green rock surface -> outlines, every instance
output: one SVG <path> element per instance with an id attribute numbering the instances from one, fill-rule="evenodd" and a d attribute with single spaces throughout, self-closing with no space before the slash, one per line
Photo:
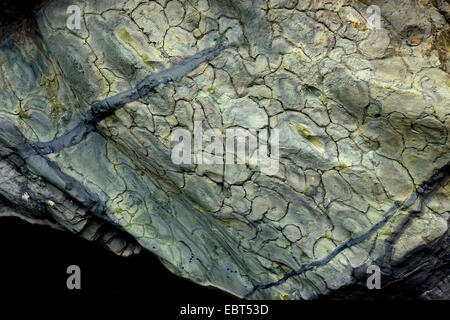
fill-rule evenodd
<path id="1" fill-rule="evenodd" d="M 448 254 L 449 184 L 443 177 L 429 194 L 415 193 L 435 175 L 446 176 L 450 159 L 450 86 L 448 51 L 448 5 L 416 0 L 376 1 L 383 18 L 382 29 L 369 29 L 366 15 L 367 1 L 247 0 L 67 1 L 50 1 L 36 13 L 36 25 L 9 33 L 0 44 L 0 198 L 0 215 L 18 215 L 32 222 L 48 224 L 104 243 L 111 251 L 127 256 L 146 250 L 153 252 L 172 272 L 203 285 L 211 285 L 241 297 L 253 299 L 312 299 L 355 283 L 365 283 L 365 271 L 369 265 L 378 264 L 389 281 L 396 282 L 418 272 L 431 273 Z M 206 164 L 176 165 L 171 159 L 171 133 L 181 128 L 194 132 L 194 121 L 200 121 L 204 129 L 242 128 L 280 130 L 279 172 L 265 176 L 258 168 L 243 164 L 210 165 Z M 159 73 L 181 59 L 215 45 L 220 37 L 231 45 L 211 61 L 204 63 L 179 81 L 163 84 L 144 98 L 131 102 L 103 120 L 79 143 L 40 158 L 7 151 L 24 144 L 50 141 L 80 123 L 92 104 L 135 87 L 147 75 Z M 105 206 L 101 217 L 86 198 L 82 198 L 50 167 L 43 177 L 41 164 L 44 158 L 60 167 L 62 173 L 80 183 Z M 67 6 L 77 3 L 82 13 L 81 30 L 69 30 L 66 26 Z M 420 38 L 418 45 L 411 45 L 411 36 Z M 21 140 L 12 125 L 26 140 Z"/>

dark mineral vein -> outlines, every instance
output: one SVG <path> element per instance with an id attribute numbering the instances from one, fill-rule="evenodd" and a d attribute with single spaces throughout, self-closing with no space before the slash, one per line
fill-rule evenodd
<path id="1" fill-rule="evenodd" d="M 450 171 L 450 163 L 447 163 L 444 167 L 439 170 L 419 187 L 417 189 L 404 203 L 397 202 L 388 210 L 384 214 L 384 219 L 375 224 L 371 229 L 357 237 L 350 239 L 337 247 L 332 252 L 322 259 L 311 262 L 303 265 L 297 270 L 287 273 L 279 280 L 267 284 L 254 286 L 250 292 L 246 294 L 244 298 L 249 298 L 257 291 L 266 289 L 283 284 L 285 282 L 291 277 L 300 275 L 317 267 L 325 265 L 345 249 L 356 245 L 364 241 L 369 238 L 384 226 L 388 222 L 398 209 L 404 210 L 410 207 L 415 202 L 418 197 L 423 198 L 434 191 L 435 189 L 440 187 L 439 183 L 449 175 Z"/>
<path id="2" fill-rule="evenodd" d="M 91 211 L 95 215 L 119 227 L 119 226 L 106 215 L 106 205 L 101 200 L 98 195 L 92 192 L 81 183 L 72 177 L 64 173 L 57 164 L 39 153 L 39 151 L 34 148 L 32 144 L 26 142 L 26 138 L 22 134 L 11 122 L 4 120 L 0 120 L 0 158 L 3 158 L 14 165 L 19 168 L 27 168 L 36 175 L 42 177 L 76 201 Z"/>
<path id="3" fill-rule="evenodd" d="M 220 54 L 221 51 L 228 47 L 223 45 L 222 41 L 219 41 L 215 47 L 205 49 L 172 65 L 172 67 L 155 74 L 150 75 L 140 82 L 136 87 L 100 101 L 93 104 L 91 108 L 77 126 L 54 139 L 47 142 L 39 142 L 35 144 L 36 148 L 44 155 L 58 152 L 62 149 L 76 145 L 80 142 L 91 132 L 95 130 L 95 126 L 102 120 L 116 111 L 128 103 L 135 101 L 148 95 L 158 85 L 174 81 L 178 81 L 188 74 L 196 69 L 201 63 L 210 61 Z"/>
<path id="4" fill-rule="evenodd" d="M 29 143 L 15 125 L 6 120 L 0 120 L 0 158 L 4 158 L 18 167 L 26 166 L 35 174 L 42 177 L 79 203 L 88 208 L 93 214 L 123 230 L 123 228 L 113 221 L 106 213 L 106 205 L 98 195 L 88 189 L 79 181 L 64 173 L 56 163 L 48 159 L 45 155 L 57 152 L 64 148 L 74 146 L 83 140 L 89 132 L 95 131 L 95 125 L 108 116 L 126 104 L 146 96 L 158 85 L 173 81 L 178 81 L 198 67 L 201 63 L 209 61 L 216 57 L 225 47 L 220 40 L 215 47 L 202 50 L 192 56 L 183 59 L 175 64 L 170 68 L 145 78 L 134 88 L 98 102 L 93 105 L 84 118 L 77 126 L 51 141 L 45 142 Z"/>

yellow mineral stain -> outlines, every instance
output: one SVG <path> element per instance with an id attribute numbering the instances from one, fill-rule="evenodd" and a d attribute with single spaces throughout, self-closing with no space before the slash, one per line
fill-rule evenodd
<path id="1" fill-rule="evenodd" d="M 382 228 L 379 233 L 381 235 L 387 236 L 391 235 L 393 231 L 392 228 L 386 226 Z"/>
<path id="2" fill-rule="evenodd" d="M 313 134 L 307 127 L 299 123 L 294 122 L 290 122 L 290 125 L 302 136 L 312 143 L 315 148 L 319 151 L 323 153 L 324 151 L 324 144 L 320 138 L 314 135 Z"/>
<path id="3" fill-rule="evenodd" d="M 307 57 L 306 56 L 301 49 L 297 48 L 295 48 L 291 50 L 291 53 L 299 60 L 306 60 Z"/>
<path id="4" fill-rule="evenodd" d="M 118 38 L 121 40 L 133 49 L 136 53 L 144 62 L 145 63 L 153 69 L 155 69 L 154 65 L 154 61 L 152 61 L 148 54 L 144 52 L 138 43 L 136 39 L 131 36 L 131 35 L 125 27 L 122 27 L 117 33 Z"/>

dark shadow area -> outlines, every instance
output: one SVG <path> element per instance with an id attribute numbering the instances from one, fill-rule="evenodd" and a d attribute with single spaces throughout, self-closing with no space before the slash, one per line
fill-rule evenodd
<path id="1" fill-rule="evenodd" d="M 0 0 L 0 40 L 4 39 L 7 36 L 12 32 L 23 27 L 30 28 L 35 24 L 35 16 L 36 12 L 46 4 L 50 0 Z"/>
<path id="2" fill-rule="evenodd" d="M 86 296 L 94 298 L 112 296 L 138 297 L 151 299 L 152 303 L 163 303 L 168 301 L 186 303 L 190 301 L 201 301 L 238 300 L 218 290 L 201 286 L 170 273 L 155 256 L 145 253 L 136 257 L 124 258 L 107 251 L 98 244 L 81 239 L 71 233 L 54 230 L 48 227 L 29 224 L 17 218 L 0 218 L 0 298 L 15 296 L 40 298 L 57 297 Z M 80 266 L 82 290 L 68 290 L 66 286 L 67 275 L 66 270 L 68 266 L 74 264 Z"/>
<path id="3" fill-rule="evenodd" d="M 47 0 L 2 0 L 0 3 L 0 25 L 5 25 L 22 20 L 26 18 L 32 18 L 37 10 L 38 10 L 49 1 Z"/>

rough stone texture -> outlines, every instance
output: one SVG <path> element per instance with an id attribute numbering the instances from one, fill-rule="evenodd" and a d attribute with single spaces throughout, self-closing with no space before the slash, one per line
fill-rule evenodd
<path id="1" fill-rule="evenodd" d="M 0 44 L 0 215 L 18 215 L 30 221 L 49 224 L 100 241 L 116 253 L 125 255 L 136 254 L 142 249 L 155 253 L 172 272 L 204 285 L 212 285 L 242 297 L 253 299 L 314 299 L 357 283 L 365 283 L 367 265 L 378 264 L 382 270 L 384 282 L 412 281 L 427 298 L 448 298 L 448 224 L 450 213 L 448 172 L 450 157 L 450 103 L 448 6 L 442 1 L 371 1 L 381 7 L 383 29 L 368 28 L 365 1 L 275 0 L 214 1 L 210 0 L 106 1 L 75 1 L 83 11 L 81 31 L 66 29 L 66 9 L 73 1 L 50 1 L 36 15 L 36 26 L 9 33 Z M 280 129 L 280 170 L 270 177 L 247 165 L 175 165 L 170 158 L 170 134 L 179 127 L 194 131 L 194 121 L 202 121 L 203 127 L 224 130 L 229 127 Z M 220 37 L 231 45 L 215 59 L 203 64 L 177 82 L 162 84 L 148 96 L 128 104 L 96 125 L 96 129 L 78 142 L 48 155 L 35 153 L 30 143 L 47 142 L 75 127 L 85 117 L 92 104 L 136 86 L 145 77 L 165 69 L 177 61 L 216 44 Z"/>

